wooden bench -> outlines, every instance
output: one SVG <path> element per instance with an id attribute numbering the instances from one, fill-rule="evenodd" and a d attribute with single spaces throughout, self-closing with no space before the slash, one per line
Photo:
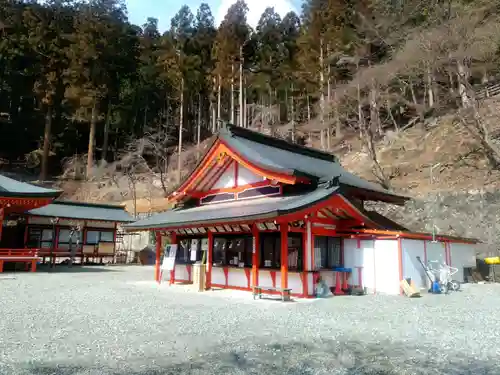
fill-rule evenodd
<path id="1" fill-rule="evenodd" d="M 9 262 L 13 262 L 26 263 L 28 269 L 31 263 L 31 272 L 35 272 L 37 263 L 39 259 L 37 253 L 38 249 L 0 249 L 0 273 L 3 272 L 3 267 L 4 263 Z"/>
<path id="2" fill-rule="evenodd" d="M 289 288 L 276 288 L 272 287 L 254 286 L 253 289 L 253 298 L 256 299 L 257 295 L 261 300 L 263 294 L 269 295 L 273 295 L 280 294 L 281 296 L 282 301 L 290 301 L 291 297 L 291 289 Z"/>
<path id="3" fill-rule="evenodd" d="M 67 248 L 61 249 L 63 248 L 50 249 L 44 248 L 39 251 L 39 256 L 42 260 L 43 264 L 45 264 L 45 258 L 49 258 L 49 264 L 54 267 L 56 263 L 56 259 L 61 258 L 71 258 L 71 253 Z M 75 249 L 74 254 L 74 259 L 80 259 L 80 262 L 83 263 L 83 256 L 82 252 L 80 247 L 80 249 Z"/>

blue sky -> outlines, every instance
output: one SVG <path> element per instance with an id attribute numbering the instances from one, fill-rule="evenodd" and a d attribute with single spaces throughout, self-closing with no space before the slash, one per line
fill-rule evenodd
<path id="1" fill-rule="evenodd" d="M 144 24 L 148 17 L 158 18 L 160 31 L 164 31 L 170 27 L 170 20 L 184 4 L 189 5 L 194 14 L 201 3 L 204 2 L 209 3 L 217 23 L 223 18 L 229 6 L 237 0 L 135 0 L 126 0 L 130 21 L 135 24 L 140 25 Z M 249 23 L 254 26 L 265 8 L 272 5 L 282 16 L 291 10 L 299 11 L 299 6 L 300 0 L 246 0 L 249 7 Z"/>

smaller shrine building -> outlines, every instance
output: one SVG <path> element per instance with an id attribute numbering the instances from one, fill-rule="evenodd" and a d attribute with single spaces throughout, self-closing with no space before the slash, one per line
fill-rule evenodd
<path id="1" fill-rule="evenodd" d="M 93 261 L 113 260 L 115 254 L 117 233 L 117 225 L 125 223 L 130 223 L 135 220 L 125 211 L 124 206 L 56 200 L 63 193 L 57 190 L 49 189 L 22 182 L 0 175 L 0 272 L 4 269 L 4 265 L 15 263 L 31 263 L 33 272 L 39 260 L 49 259 L 52 263 L 66 259 L 72 256 L 81 263 Z"/>

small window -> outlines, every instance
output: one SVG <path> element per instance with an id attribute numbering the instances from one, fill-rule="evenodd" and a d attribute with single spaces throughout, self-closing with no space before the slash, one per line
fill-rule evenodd
<path id="1" fill-rule="evenodd" d="M 100 232 L 100 242 L 114 242 L 114 232 L 108 231 L 104 231 L 106 232 Z"/>
<path id="2" fill-rule="evenodd" d="M 314 241 L 315 263 L 315 269 L 332 269 L 335 267 L 342 266 L 341 255 L 341 237 L 316 236 Z"/>
<path id="3" fill-rule="evenodd" d="M 288 237 L 288 269 L 292 271 L 301 271 L 303 268 L 303 247 L 302 234 L 292 233 Z"/>
<path id="4" fill-rule="evenodd" d="M 176 255 L 176 262 L 180 264 L 191 264 L 202 260 L 203 253 L 201 250 L 202 239 L 198 238 L 184 238 L 179 241 L 178 249 Z"/>
<path id="5" fill-rule="evenodd" d="M 76 246 L 81 243 L 82 236 L 82 232 L 80 231 L 75 231 L 68 229 L 60 229 L 58 233 L 58 248 L 65 249 L 69 249 L 69 245 Z"/>
<path id="6" fill-rule="evenodd" d="M 226 263 L 226 242 L 227 242 L 225 238 L 216 238 L 214 239 L 213 252 L 213 263 L 219 265 L 225 265 Z"/>
<path id="7" fill-rule="evenodd" d="M 28 240 L 26 246 L 32 248 L 37 248 L 50 249 L 52 246 L 54 229 L 29 228 L 28 235 Z"/>
<path id="8" fill-rule="evenodd" d="M 91 245 L 95 245 L 101 242 L 114 242 L 114 231 L 106 231 L 88 230 L 86 233 L 86 244 Z"/>
<path id="9" fill-rule="evenodd" d="M 99 231 L 96 231 L 90 230 L 86 232 L 86 244 L 98 244 L 99 240 Z"/>
<path id="10" fill-rule="evenodd" d="M 219 265 L 239 267 L 252 267 L 253 240 L 251 236 L 229 235 L 226 237 L 214 237 L 213 262 L 215 265 Z"/>
<path id="11" fill-rule="evenodd" d="M 262 235 L 261 254 L 261 267 L 266 268 L 277 269 L 281 268 L 281 235 L 277 232 L 272 234 L 266 234 Z M 299 271 L 303 270 L 303 247 L 302 234 L 298 233 L 288 233 L 288 269 L 291 271 Z"/>
<path id="12" fill-rule="evenodd" d="M 265 235 L 262 235 L 261 242 L 261 268 L 270 268 L 279 269 L 281 266 L 281 241 L 280 234 L 269 234 Z"/>

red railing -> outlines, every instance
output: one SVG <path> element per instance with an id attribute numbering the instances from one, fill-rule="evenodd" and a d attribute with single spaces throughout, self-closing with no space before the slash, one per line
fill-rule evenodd
<path id="1" fill-rule="evenodd" d="M 0 258 L 20 258 L 33 257 L 37 257 L 39 249 L 35 249 L 26 248 L 22 249 L 0 249 Z"/>

